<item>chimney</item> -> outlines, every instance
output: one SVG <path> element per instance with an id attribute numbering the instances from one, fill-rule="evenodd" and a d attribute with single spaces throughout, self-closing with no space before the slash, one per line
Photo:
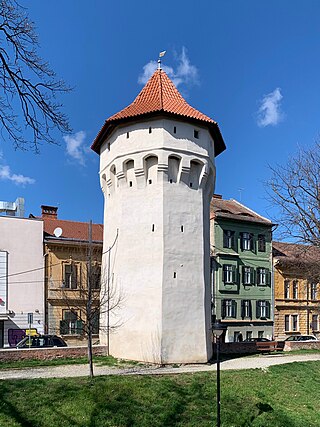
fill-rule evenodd
<path id="1" fill-rule="evenodd" d="M 57 213 L 58 207 L 49 206 L 45 205 L 41 205 L 42 213 L 42 218 L 46 218 L 57 219 Z"/>

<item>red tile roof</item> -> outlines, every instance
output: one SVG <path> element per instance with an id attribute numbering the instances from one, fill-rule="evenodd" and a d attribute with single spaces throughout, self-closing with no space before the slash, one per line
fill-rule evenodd
<path id="1" fill-rule="evenodd" d="M 299 267 L 303 264 L 306 265 L 319 264 L 320 256 L 320 248 L 318 247 L 308 245 L 291 243 L 273 241 L 272 244 L 273 252 L 273 256 L 276 260 L 278 265 L 287 267 L 294 266 Z"/>
<path id="2" fill-rule="evenodd" d="M 222 197 L 215 194 L 211 201 L 210 208 L 210 218 L 213 219 L 218 218 L 216 219 L 222 218 L 234 220 L 262 223 L 271 226 L 273 225 L 271 221 L 258 214 L 237 201 L 233 199 L 227 200 L 222 199 Z"/>
<path id="3" fill-rule="evenodd" d="M 209 117 L 190 106 L 181 95 L 173 83 L 167 75 L 162 69 L 158 69 L 153 74 L 145 86 L 136 98 L 130 105 L 119 112 L 108 118 L 95 139 L 91 147 L 96 152 L 99 154 L 101 145 L 109 134 L 117 124 L 134 119 L 161 113 L 167 115 L 173 115 L 200 123 L 208 127 L 215 141 L 215 154 L 216 156 L 226 149 L 225 145 L 217 123 Z"/>
<path id="4" fill-rule="evenodd" d="M 49 218 L 43 218 L 44 226 L 44 231 L 47 236 L 45 237 L 51 237 L 55 238 L 54 231 L 57 227 L 62 229 L 62 234 L 60 237 L 61 240 L 68 240 L 89 241 L 89 224 L 84 222 L 79 222 Z M 96 242 L 98 241 L 102 243 L 103 239 L 103 224 L 92 224 L 92 240 Z"/>

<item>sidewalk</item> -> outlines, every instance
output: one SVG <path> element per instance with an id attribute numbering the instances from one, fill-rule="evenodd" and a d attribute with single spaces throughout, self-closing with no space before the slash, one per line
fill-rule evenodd
<path id="1" fill-rule="evenodd" d="M 265 369 L 271 366 L 295 362 L 304 362 L 320 360 L 320 354 L 291 355 L 283 354 L 260 355 L 256 357 L 246 357 L 238 358 L 221 362 L 221 370 Z M 89 372 L 88 365 L 63 365 L 61 366 L 0 370 L 0 380 L 13 379 L 57 378 L 70 377 L 79 377 L 88 376 Z M 167 366 L 169 367 L 159 367 L 149 366 L 147 367 L 137 366 L 126 368 L 120 368 L 96 365 L 94 367 L 94 372 L 95 376 L 118 375 L 154 375 L 171 374 L 190 373 L 212 371 L 216 370 L 216 364 L 204 364 L 200 365 L 184 365 L 177 367 Z"/>

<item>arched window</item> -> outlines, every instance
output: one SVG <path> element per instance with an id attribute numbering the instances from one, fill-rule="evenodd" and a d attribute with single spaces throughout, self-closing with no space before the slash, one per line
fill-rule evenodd
<path id="1" fill-rule="evenodd" d="M 171 183 L 177 182 L 180 168 L 180 161 L 181 161 L 178 157 L 171 155 L 173 156 L 169 156 L 168 161 L 168 181 Z"/>
<path id="2" fill-rule="evenodd" d="M 112 167 L 111 165 L 110 172 L 111 188 L 111 192 L 114 192 L 117 184 L 116 172 L 116 168 L 114 164 Z"/>
<path id="3" fill-rule="evenodd" d="M 125 162 L 124 167 L 124 171 L 128 187 L 133 187 L 134 185 L 135 179 L 134 166 L 134 162 L 133 160 L 129 160 Z"/>
<path id="4" fill-rule="evenodd" d="M 192 160 L 190 163 L 189 183 L 190 188 L 199 189 L 200 177 L 202 171 L 203 165 L 202 163 L 198 161 Z"/>
<path id="5" fill-rule="evenodd" d="M 145 159 L 145 172 L 147 186 L 148 185 L 154 184 L 157 180 L 158 160 L 159 159 L 155 156 L 150 156 Z"/>

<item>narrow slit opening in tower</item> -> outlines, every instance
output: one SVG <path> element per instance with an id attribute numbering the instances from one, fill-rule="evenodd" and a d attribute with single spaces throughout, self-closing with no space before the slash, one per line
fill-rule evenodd
<path id="1" fill-rule="evenodd" d="M 173 273 L 173 278 L 176 278 L 176 272 Z"/>
<path id="2" fill-rule="evenodd" d="M 126 137 L 128 140 L 129 136 L 129 132 L 127 132 Z"/>
<path id="3" fill-rule="evenodd" d="M 174 134 L 176 134 L 176 126 L 174 126 L 173 131 Z"/>
<path id="4" fill-rule="evenodd" d="M 156 225 L 152 224 L 152 232 L 156 231 L 155 230 L 155 226 Z"/>
<path id="5" fill-rule="evenodd" d="M 150 127 L 149 127 L 149 134 L 153 133 L 152 132 L 152 128 Z"/>
<path id="6" fill-rule="evenodd" d="M 152 184 L 152 179 L 149 179 L 148 182 L 150 184 Z"/>
<path id="7" fill-rule="evenodd" d="M 181 225 L 181 232 L 184 232 L 184 227 L 185 226 Z"/>
<path id="8" fill-rule="evenodd" d="M 129 181 L 129 187 L 132 187 L 133 184 L 132 181 Z"/>

